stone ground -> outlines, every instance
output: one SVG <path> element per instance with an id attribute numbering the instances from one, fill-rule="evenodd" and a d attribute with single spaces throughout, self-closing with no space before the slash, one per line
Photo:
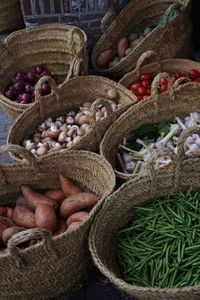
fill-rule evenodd
<path id="1" fill-rule="evenodd" d="M 79 290 L 78 290 L 69 298 L 65 297 L 61 297 L 60 299 L 65 300 L 131 300 L 127 296 L 123 296 L 119 290 L 118 290 L 110 283 L 106 279 L 96 268 L 92 268 L 89 272 L 88 280 L 85 286 Z M 12 123 L 12 119 L 0 108 L 0 145 L 4 145 L 6 142 L 7 133 Z M 9 156 L 7 155 L 1 155 L 0 158 L 0 164 L 4 163 L 4 164 L 9 162 Z M 59 299 L 58 297 L 57 300 Z"/>

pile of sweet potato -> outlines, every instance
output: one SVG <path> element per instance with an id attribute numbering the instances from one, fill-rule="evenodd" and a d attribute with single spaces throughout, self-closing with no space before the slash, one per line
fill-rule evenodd
<path id="1" fill-rule="evenodd" d="M 8 251 L 5 248 L 9 239 L 15 234 L 21 231 L 33 228 L 39 228 L 48 230 L 55 236 L 56 236 L 64 232 L 69 232 L 74 230 L 80 226 L 82 222 L 86 221 L 89 215 L 89 212 L 98 201 L 97 197 L 94 193 L 80 191 L 82 190 L 70 180 L 60 174 L 60 179 L 61 189 L 55 190 L 49 190 L 43 194 L 33 191 L 29 186 L 21 186 L 22 195 L 18 197 L 14 207 L 0 207 L 0 239 L 1 253 L 5 253 Z M 33 240 L 27 245 L 25 247 L 34 244 Z"/>

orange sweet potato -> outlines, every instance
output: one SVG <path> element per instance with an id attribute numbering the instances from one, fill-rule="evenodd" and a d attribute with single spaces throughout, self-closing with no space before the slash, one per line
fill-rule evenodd
<path id="1" fill-rule="evenodd" d="M 27 230 L 24 228 L 16 226 L 11 226 L 13 227 L 10 227 L 4 230 L 2 235 L 2 239 L 5 244 L 7 244 L 8 240 L 15 234 L 21 231 Z"/>
<path id="2" fill-rule="evenodd" d="M 57 202 L 59 207 L 62 202 L 66 197 L 66 196 L 62 190 L 50 190 L 48 191 L 45 193 L 44 192 L 44 196 Z"/>
<path id="3" fill-rule="evenodd" d="M 57 202 L 42 195 L 34 191 L 30 188 L 27 186 L 22 186 L 21 188 L 23 195 L 25 198 L 27 202 L 29 207 L 33 209 L 36 209 L 38 205 L 43 204 L 49 204 L 47 205 L 54 207 L 52 208 L 57 208 L 58 206 Z"/>
<path id="4" fill-rule="evenodd" d="M 114 52 L 112 49 L 107 49 L 103 51 L 102 51 L 99 56 L 98 56 L 96 61 L 97 65 L 101 68 L 103 68 L 107 67 L 108 63 L 111 61 L 114 56 L 115 53 Z"/>
<path id="5" fill-rule="evenodd" d="M 68 227 L 66 232 L 71 232 L 77 229 L 82 223 L 83 222 L 75 222 L 71 223 Z"/>
<path id="6" fill-rule="evenodd" d="M 62 189 L 64 193 L 67 197 L 78 193 L 82 192 L 81 189 L 70 180 L 62 175 L 59 176 Z"/>
<path id="7" fill-rule="evenodd" d="M 129 43 L 127 38 L 125 37 L 124 37 L 120 39 L 117 46 L 117 51 L 120 58 L 124 57 L 125 56 L 125 52 L 128 47 L 128 45 Z"/>
<path id="8" fill-rule="evenodd" d="M 80 193 L 70 196 L 63 201 L 60 208 L 60 213 L 61 217 L 65 218 L 70 216 L 78 211 L 86 209 L 90 207 L 92 208 L 98 201 L 98 200 L 97 196 L 92 193 L 85 192 L 81 192 L 83 193 Z"/>
<path id="9" fill-rule="evenodd" d="M 37 206 L 35 213 L 36 227 L 46 229 L 52 232 L 53 233 L 55 233 L 57 228 L 57 219 L 56 214 L 53 208 L 47 204 L 42 204 Z"/>
<path id="10" fill-rule="evenodd" d="M 66 222 L 67 226 L 71 226 L 69 225 L 75 222 L 83 222 L 87 220 L 89 215 L 88 213 L 83 211 L 79 211 L 79 212 L 73 214 L 68 218 Z"/>
<path id="11" fill-rule="evenodd" d="M 33 211 L 27 207 L 22 205 L 19 205 L 14 208 L 13 217 L 13 219 L 16 224 L 17 225 L 21 227 L 28 228 L 28 229 L 33 228 L 37 227 L 36 226 L 35 220 L 35 216 Z"/>

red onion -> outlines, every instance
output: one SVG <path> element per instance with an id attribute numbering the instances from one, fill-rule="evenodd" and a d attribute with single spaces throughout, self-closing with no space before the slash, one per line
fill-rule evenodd
<path id="1" fill-rule="evenodd" d="M 36 79 L 36 75 L 35 72 L 31 71 L 30 71 L 25 74 L 25 78 L 28 82 L 33 83 L 35 82 L 37 78 Z"/>
<path id="2" fill-rule="evenodd" d="M 41 90 L 41 95 L 43 96 L 49 94 L 51 91 L 51 89 L 48 83 L 44 83 L 43 85 L 42 83 Z"/>
<path id="3" fill-rule="evenodd" d="M 16 73 L 14 77 L 14 81 L 24 80 L 24 73 L 23 72 L 19 72 L 17 73 Z"/>
<path id="4" fill-rule="evenodd" d="M 38 66 L 36 66 L 35 69 L 36 74 L 40 75 L 41 74 L 45 71 L 46 71 L 45 67 L 40 65 Z"/>
<path id="5" fill-rule="evenodd" d="M 16 82 L 15 82 L 13 86 L 14 90 L 18 93 L 21 93 L 23 90 L 24 92 L 25 82 L 21 80 Z"/>
<path id="6" fill-rule="evenodd" d="M 46 70 L 45 69 L 42 73 L 43 76 L 52 76 L 50 71 Z"/>
<path id="7" fill-rule="evenodd" d="M 32 93 L 33 89 L 32 85 L 28 83 L 26 83 L 25 87 L 25 91 L 28 93 Z"/>
<path id="8" fill-rule="evenodd" d="M 6 90 L 4 94 L 6 97 L 12 100 L 15 100 L 16 98 L 16 94 L 13 89 L 8 89 L 10 90 Z"/>
<path id="9" fill-rule="evenodd" d="M 21 93 L 23 94 L 19 94 L 18 99 L 21 104 L 29 104 L 31 100 L 31 96 L 30 95 L 26 93 Z"/>

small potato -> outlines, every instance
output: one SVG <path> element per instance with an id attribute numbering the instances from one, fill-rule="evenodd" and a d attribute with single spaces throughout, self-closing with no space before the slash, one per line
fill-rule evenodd
<path id="1" fill-rule="evenodd" d="M 20 227 L 31 229 L 29 228 L 35 228 L 36 226 L 35 220 L 35 216 L 33 211 L 31 211 L 28 207 L 21 205 L 14 207 L 13 218 L 14 222 Z"/>
<path id="2" fill-rule="evenodd" d="M 66 196 L 62 190 L 50 190 L 48 191 L 44 194 L 44 196 L 53 200 L 57 202 L 59 207 L 62 202 L 66 197 Z"/>
<path id="3" fill-rule="evenodd" d="M 80 117 L 78 123 L 80 124 L 78 125 L 89 124 L 89 117 L 85 115 L 84 115 Z"/>
<path id="4" fill-rule="evenodd" d="M 42 205 L 38 205 L 35 212 L 35 217 L 36 227 L 39 228 L 45 229 L 50 231 L 53 233 L 55 233 L 57 228 L 57 219 L 56 214 L 53 208 L 47 204 L 40 204 Z"/>
<path id="5" fill-rule="evenodd" d="M 66 197 L 74 195 L 78 193 L 82 192 L 80 188 L 76 185 L 69 179 L 68 178 L 63 176 L 64 175 L 60 175 L 59 177 L 62 190 L 66 196 Z"/>
<path id="6" fill-rule="evenodd" d="M 103 68 L 107 67 L 108 64 L 111 59 L 112 61 L 112 59 L 114 55 L 114 51 L 111 49 L 107 49 L 103 51 L 102 51 L 100 55 L 98 57 L 96 61 L 97 65 L 101 68 Z"/>
<path id="7" fill-rule="evenodd" d="M 116 60 L 111 60 L 108 65 L 108 68 L 111 68 L 115 66 L 120 62 Z"/>
<path id="8" fill-rule="evenodd" d="M 131 42 L 129 46 L 131 46 L 129 47 L 134 49 L 135 48 L 140 44 L 141 40 L 140 38 L 137 39 Z"/>
<path id="9" fill-rule="evenodd" d="M 97 196 L 92 193 L 87 192 L 84 192 L 80 193 L 70 196 L 63 201 L 60 207 L 60 213 L 61 217 L 66 218 L 79 211 L 80 211 L 84 210 L 88 208 L 92 208 L 98 201 L 98 200 Z"/>
<path id="10" fill-rule="evenodd" d="M 13 220 L 13 213 L 14 209 L 9 207 L 7 207 L 7 217 L 8 219 Z"/>
<path id="11" fill-rule="evenodd" d="M 67 229 L 66 232 L 71 232 L 77 229 L 82 223 L 83 222 L 74 222 L 70 224 Z"/>
<path id="12" fill-rule="evenodd" d="M 68 227 L 71 223 L 78 222 L 83 222 L 87 220 L 89 215 L 90 214 L 84 211 L 80 211 L 76 213 L 75 213 L 68 218 L 66 222 L 66 223 Z"/>
<path id="13" fill-rule="evenodd" d="M 124 37 L 120 39 L 117 46 L 117 51 L 120 58 L 124 57 L 125 56 L 125 52 L 128 47 L 128 45 L 129 43 L 127 38 L 125 37 Z"/>
<path id="14" fill-rule="evenodd" d="M 0 216 L 7 217 L 7 207 L 0 207 Z"/>
<path id="15" fill-rule="evenodd" d="M 23 231 L 27 229 L 25 228 L 15 226 L 11 226 L 13 227 L 10 227 L 4 230 L 2 235 L 2 239 L 5 244 L 7 244 L 8 240 L 15 234 L 21 231 Z"/>
<path id="16" fill-rule="evenodd" d="M 0 240 L 2 239 L 2 235 L 4 230 L 15 225 L 11 220 L 5 217 L 1 216 L 0 217 Z"/>
<path id="17" fill-rule="evenodd" d="M 129 42 L 131 42 L 136 39 L 138 38 L 138 33 L 133 32 L 129 34 L 128 38 Z"/>

